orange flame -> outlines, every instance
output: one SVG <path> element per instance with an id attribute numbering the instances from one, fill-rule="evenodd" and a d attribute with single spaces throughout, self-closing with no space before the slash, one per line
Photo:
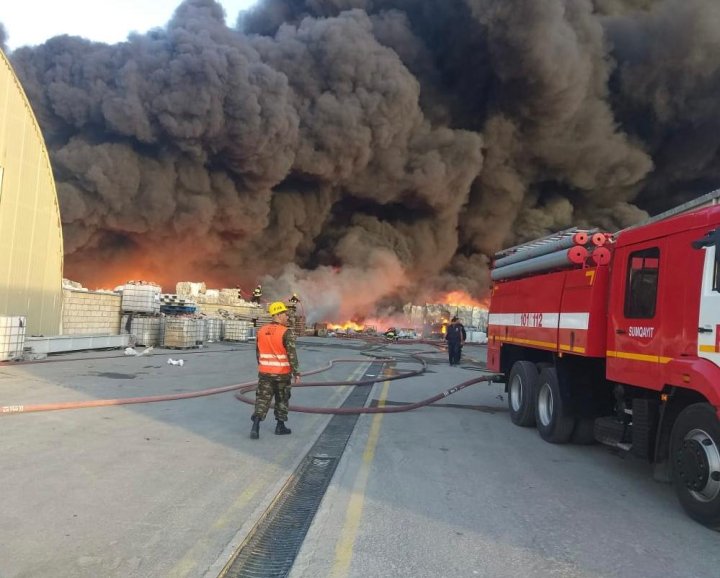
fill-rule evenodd
<path id="1" fill-rule="evenodd" d="M 365 326 L 352 321 L 348 321 L 342 324 L 333 324 L 329 323 L 327 326 L 329 330 L 338 331 L 338 330 L 345 331 L 349 329 L 358 332 L 363 331 Z"/>
<path id="2" fill-rule="evenodd" d="M 441 297 L 439 302 L 446 305 L 453 306 L 479 307 L 484 308 L 488 308 L 489 303 L 488 299 L 480 300 L 474 298 L 464 291 L 456 290 L 448 293 Z"/>

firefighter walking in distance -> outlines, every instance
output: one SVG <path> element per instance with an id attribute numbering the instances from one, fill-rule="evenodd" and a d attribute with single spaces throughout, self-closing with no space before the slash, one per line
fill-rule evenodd
<path id="1" fill-rule="evenodd" d="M 255 409 L 252 418 L 253 423 L 250 436 L 253 439 L 258 439 L 260 422 L 264 420 L 273 397 L 275 404 L 274 414 L 277 421 L 275 435 L 288 435 L 292 431 L 284 425 L 288 418 L 288 408 L 291 392 L 292 380 L 297 384 L 300 380 L 299 365 L 297 357 L 294 335 L 288 327 L 288 309 L 283 302 L 274 302 L 268 306 L 268 311 L 272 317 L 272 322 L 260 328 L 257 333 L 256 348 L 258 367 L 258 385 L 256 393 Z"/>
<path id="2" fill-rule="evenodd" d="M 256 288 L 253 291 L 251 298 L 251 302 L 253 303 L 260 304 L 262 296 L 262 287 L 259 283 Z"/>
<path id="3" fill-rule="evenodd" d="M 466 332 L 464 327 L 459 321 L 458 317 L 453 317 L 450 324 L 447 328 L 445 338 L 448 345 L 449 365 L 459 365 L 461 357 L 461 351 L 466 339 Z"/>

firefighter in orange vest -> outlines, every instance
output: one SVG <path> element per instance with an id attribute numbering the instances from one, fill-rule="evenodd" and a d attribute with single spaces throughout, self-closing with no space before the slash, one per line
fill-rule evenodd
<path id="1" fill-rule="evenodd" d="M 264 420 L 274 396 L 275 405 L 274 414 L 277 421 L 275 435 L 288 435 L 292 431 L 284 425 L 288 417 L 288 406 L 291 395 L 291 381 L 300 382 L 299 365 L 296 352 L 295 338 L 291 330 L 287 328 L 288 318 L 288 308 L 283 302 L 274 302 L 268 306 L 268 311 L 272 317 L 272 322 L 260 328 L 257 333 L 256 348 L 259 375 L 254 412 L 252 418 L 253 423 L 250 437 L 258 440 L 260 422 Z"/>

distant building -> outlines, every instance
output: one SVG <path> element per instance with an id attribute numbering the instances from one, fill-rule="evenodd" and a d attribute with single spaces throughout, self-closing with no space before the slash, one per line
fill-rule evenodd
<path id="1" fill-rule="evenodd" d="M 63 248 L 60 214 L 53 175 L 43 137 L 28 100 L 5 54 L 0 50 L 0 315 L 26 316 L 27 335 L 59 335 L 61 331 Z"/>

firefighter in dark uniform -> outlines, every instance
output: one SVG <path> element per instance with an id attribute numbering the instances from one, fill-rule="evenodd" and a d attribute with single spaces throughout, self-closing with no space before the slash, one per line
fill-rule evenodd
<path id="1" fill-rule="evenodd" d="M 288 307 L 290 311 L 291 316 L 292 316 L 296 315 L 297 305 L 300 301 L 296 293 L 293 293 L 289 300 L 288 301 Z"/>
<path id="2" fill-rule="evenodd" d="M 451 365 L 459 365 L 461 358 L 461 351 L 466 339 L 466 332 L 464 327 L 459 321 L 458 317 L 453 317 L 446 330 L 445 341 L 446 339 L 448 345 L 449 363 Z"/>
<path id="3" fill-rule="evenodd" d="M 253 291 L 251 299 L 251 302 L 258 304 L 260 304 L 262 295 L 262 287 L 259 283 L 256 288 Z"/>
<path id="4" fill-rule="evenodd" d="M 297 358 L 294 333 L 287 327 L 288 319 L 288 309 L 283 302 L 274 302 L 267 308 L 272 318 L 272 322 L 260 328 L 257 333 L 256 348 L 259 375 L 254 412 L 252 416 L 253 423 L 250 438 L 259 439 L 259 425 L 265 418 L 274 397 L 275 405 L 274 414 L 277 421 L 275 435 L 287 435 L 292 431 L 284 425 L 288 417 L 288 407 L 291 394 L 292 380 L 296 383 L 300 382 L 299 364 Z"/>
<path id="5" fill-rule="evenodd" d="M 399 337 L 399 336 L 395 328 L 389 328 L 384 334 L 384 335 L 388 340 L 393 341 L 398 341 Z"/>

